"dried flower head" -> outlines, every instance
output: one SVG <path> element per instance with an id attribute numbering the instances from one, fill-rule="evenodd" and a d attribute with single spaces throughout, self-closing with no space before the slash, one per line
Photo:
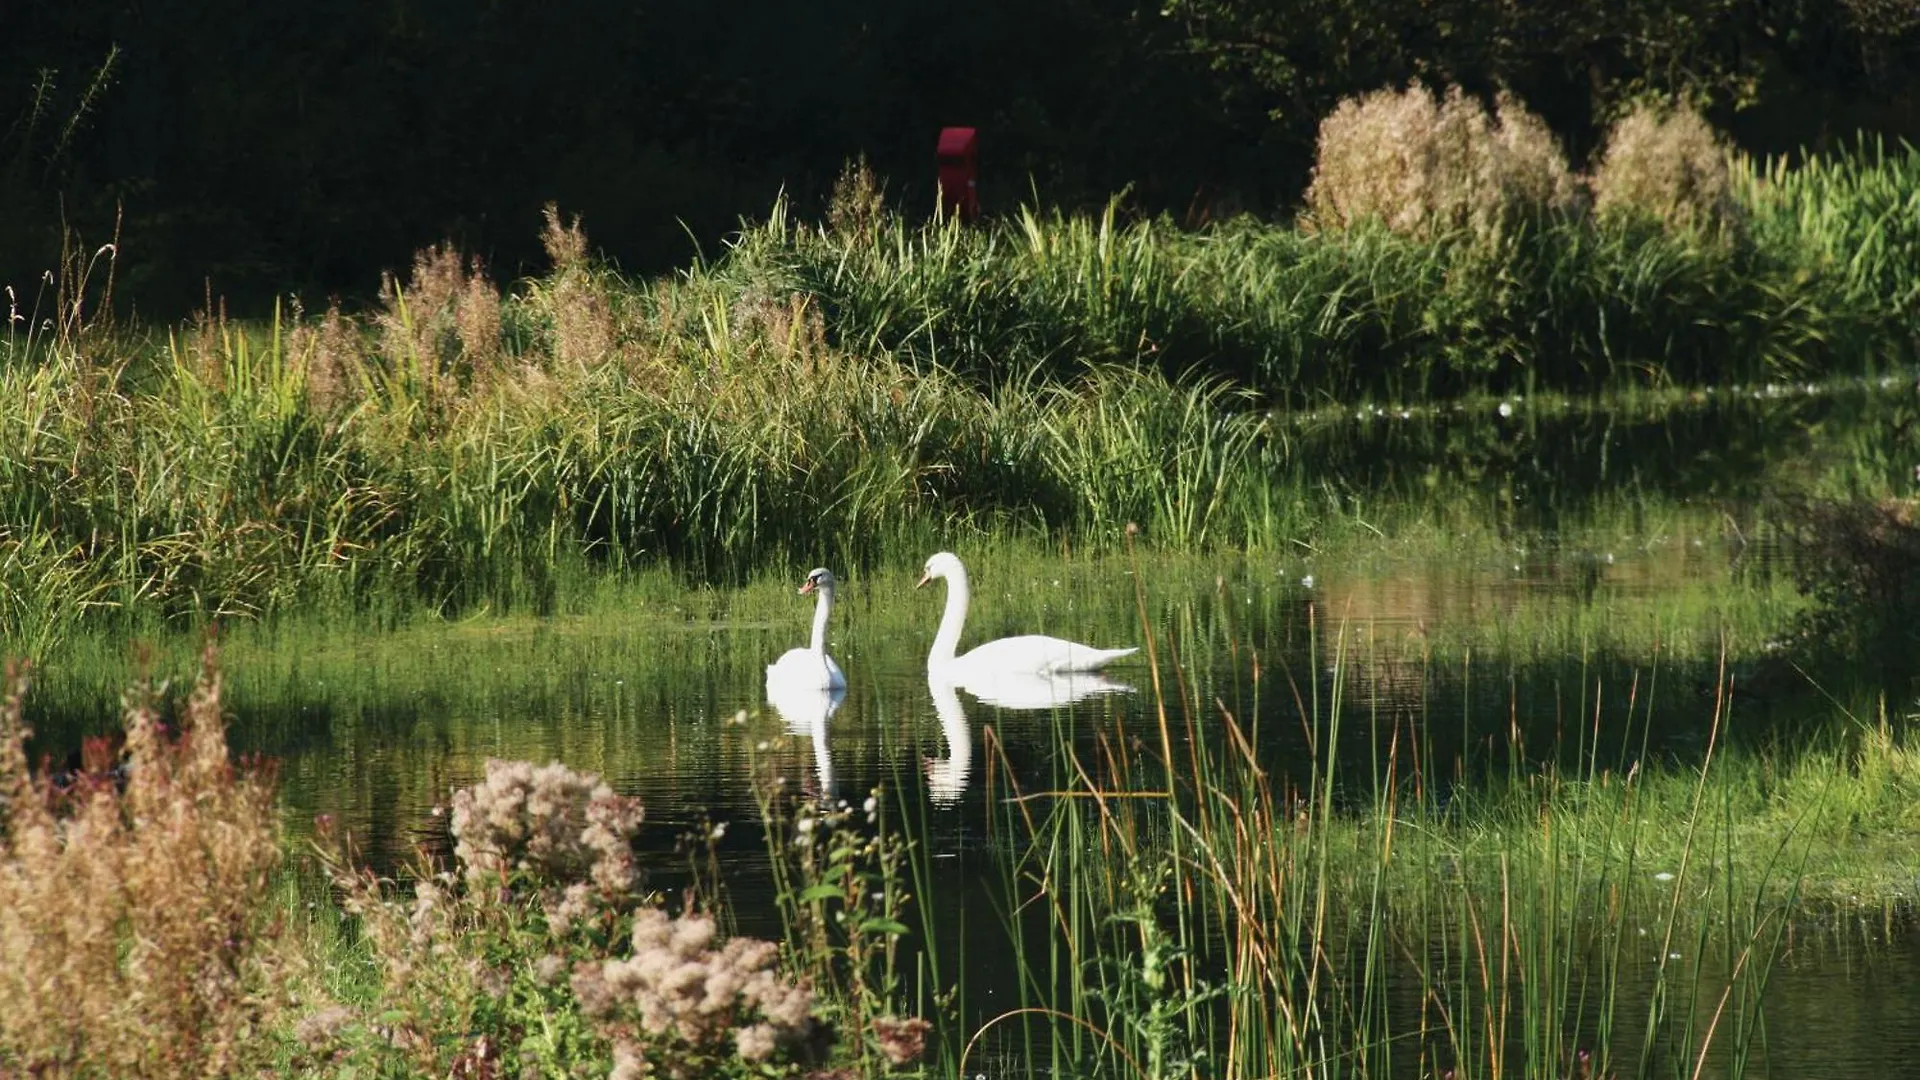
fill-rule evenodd
<path id="1" fill-rule="evenodd" d="M 567 886 L 589 883 L 605 895 L 630 892 L 638 882 L 631 843 L 644 817 L 639 800 L 617 794 L 596 776 L 578 773 L 557 762 L 542 766 L 497 760 L 488 760 L 484 782 L 455 793 L 451 828 L 456 841 L 455 852 L 471 888 L 497 884 L 514 875 L 527 876 L 536 886 L 564 890 Z"/>
<path id="2" fill-rule="evenodd" d="M 812 1026 L 812 992 L 804 985 L 788 981 L 778 970 L 778 948 L 773 942 L 739 937 L 716 944 L 717 931 L 712 919 L 699 915 L 672 917 L 657 909 L 640 910 L 635 919 L 630 957 L 575 969 L 572 986 L 583 1012 L 614 1031 L 702 1054 L 718 1054 L 729 1048 L 746 1062 L 761 1062 L 805 1036 Z M 685 1056 L 668 1054 L 662 1060 L 680 1060 Z"/>

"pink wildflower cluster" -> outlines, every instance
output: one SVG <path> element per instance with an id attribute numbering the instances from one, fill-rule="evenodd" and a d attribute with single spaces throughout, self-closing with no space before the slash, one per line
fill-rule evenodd
<path id="1" fill-rule="evenodd" d="M 582 965 L 575 970 L 571 986 L 585 1014 L 609 1026 L 628 1076 L 647 1075 L 647 1060 L 640 1043 L 674 1045 L 676 1051 L 664 1057 L 679 1064 L 726 1052 L 729 1039 L 739 1059 L 760 1063 L 806 1036 L 812 1027 L 813 994 L 808 987 L 785 980 L 777 969 L 778 947 L 770 941 L 735 937 L 717 946 L 714 920 L 697 914 L 674 918 L 657 909 L 644 909 L 636 915 L 630 958 Z M 668 1072 L 676 1076 L 684 1072 L 677 1065 Z"/>
<path id="2" fill-rule="evenodd" d="M 630 892 L 638 882 L 631 842 L 644 817 L 639 800 L 617 794 L 596 776 L 578 773 L 556 762 L 539 768 L 526 761 L 488 760 L 484 782 L 456 793 L 451 817 L 456 853 L 471 887 L 482 887 L 518 872 L 554 886 L 591 884 L 605 895 Z"/>

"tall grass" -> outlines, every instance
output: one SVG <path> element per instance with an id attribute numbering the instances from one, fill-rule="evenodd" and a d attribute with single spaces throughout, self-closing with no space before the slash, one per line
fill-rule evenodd
<path id="1" fill-rule="evenodd" d="M 1191 235 L 1159 223 L 1026 212 L 988 228 L 912 224 L 867 207 L 857 228 L 811 228 L 780 204 L 718 259 L 670 280 L 633 284 L 593 260 L 580 225 L 551 212 L 544 235 L 554 269 L 503 294 L 450 248 L 427 249 L 366 318 L 285 309 L 264 325 L 238 325 L 215 311 L 162 337 L 143 337 L 98 313 L 113 254 L 71 259 L 47 303 L 9 325 L 0 388 L 0 635 L 41 648 L 88 618 L 246 616 L 317 602 L 550 607 L 578 576 L 668 560 L 696 575 L 731 578 L 769 562 L 863 566 L 949 544 L 955 530 L 1000 530 L 1113 544 L 1126 520 L 1166 547 L 1275 547 L 1310 537 L 1328 510 L 1348 505 L 1340 468 L 1381 469 L 1304 434 L 1297 407 L 1391 396 L 1413 405 L 1471 391 L 1713 384 L 1878 367 L 1914 359 L 1914 151 L 1872 152 L 1791 168 L 1770 164 L 1736 184 L 1752 226 L 1730 245 L 1628 219 L 1557 213 L 1471 244 L 1366 226 L 1305 231 L 1242 222 Z M 1421 498 L 1448 508 L 1459 492 L 1433 488 Z"/>
<path id="2" fill-rule="evenodd" d="M 1739 164 L 1740 210 L 1770 219 L 1738 243 L 1662 225 L 1659 215 L 1586 214 L 1577 206 L 1544 206 L 1527 217 L 1490 209 L 1508 228 L 1447 227 L 1445 215 L 1414 235 L 1360 214 L 1349 228 L 1304 231 L 1237 222 L 1194 235 L 1157 221 L 1123 221 L 1114 205 L 1097 217 L 1052 216 L 1029 210 L 987 229 L 914 225 L 896 217 L 861 237 L 803 227 L 784 209 L 745 231 L 715 273 L 774 282 L 819 300 L 831 341 L 857 352 L 886 351 L 990 379 L 1011 369 L 1071 375 L 1087 364 L 1146 360 L 1176 375 L 1196 368 L 1232 378 L 1274 401 L 1297 404 L 1375 395 L 1414 399 L 1473 390 L 1568 389 L 1762 380 L 1782 373 L 1859 371 L 1914 360 L 1916 343 L 1905 300 L 1912 288 L 1913 238 L 1892 218 L 1914 194 L 1914 150 L 1843 154 L 1809 166 Z M 1621 194 L 1651 168 L 1637 159 L 1614 168 L 1617 202 L 1653 197 Z M 1807 179 L 1763 186 L 1762 174 L 1800 175 Z M 1843 265 L 1824 252 L 1858 253 L 1857 265 Z M 1859 247 L 1861 232 L 1880 239 Z"/>
<path id="3" fill-rule="evenodd" d="M 1911 779 L 1913 756 L 1882 726 L 1841 752 L 1777 772 L 1742 751 L 1728 772 L 1729 684 L 1710 705 L 1713 725 L 1697 760 L 1677 768 L 1648 759 L 1641 745 L 1602 746 L 1581 736 L 1570 771 L 1508 763 L 1490 776 L 1473 763 L 1434 759 L 1422 724 L 1374 717 L 1367 762 L 1332 752 L 1342 741 L 1339 667 L 1353 659 L 1338 645 L 1331 679 L 1273 689 L 1296 703 L 1311 736 L 1310 755 L 1284 787 L 1260 763 L 1261 730 L 1195 693 L 1166 640 L 1148 643 L 1159 709 L 1144 730 L 1102 729 L 1092 743 L 1065 733 L 1052 788 L 1023 791 L 1004 769 L 989 800 L 1006 858 L 1000 918 L 1022 972 L 1021 998 L 974 1033 L 963 1073 L 989 1055 L 1037 1074 L 1067 1067 L 1084 1076 L 1401 1076 L 1552 1077 L 1744 1075 L 1762 1044 L 1765 986 L 1797 908 L 1804 867 L 1844 820 Z"/>

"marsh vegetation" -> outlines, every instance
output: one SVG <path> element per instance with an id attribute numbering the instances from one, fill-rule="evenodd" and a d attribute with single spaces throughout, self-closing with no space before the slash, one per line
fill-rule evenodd
<path id="1" fill-rule="evenodd" d="M 902 218 L 856 167 L 823 223 L 779 203 L 710 262 L 641 283 L 594 257 L 580 221 L 546 211 L 547 273 L 504 286 L 449 244 L 426 249 L 363 310 L 283 308 L 267 323 L 203 316 L 169 331 L 115 321 L 112 252 L 75 255 L 11 324 L 0 362 L 0 643 L 34 661 L 0 713 L 0 975 L 30 1007 L 0 1015 L 0 1073 L 167 1076 L 1012 1075 L 1600 1078 L 1820 1071 L 1842 1019 L 1802 1020 L 1868 993 L 1848 971 L 1913 939 L 1916 642 L 1920 154 L 1871 144 L 1790 164 L 1732 156 L 1694 113 L 1629 113 L 1583 173 L 1518 101 L 1416 91 L 1358 98 L 1329 117 L 1301 221 L 1177 230 L 1164 220 L 1027 210 L 974 229 Z M 966 552 L 978 637 L 1036 632 L 1142 650 L 1106 672 L 1118 683 L 1035 707 L 926 678 L 937 603 L 910 588 L 914 567 L 943 548 Z M 803 716 L 761 692 L 766 665 L 805 634 L 797 582 L 824 563 L 839 594 L 829 631 L 846 696 Z"/>

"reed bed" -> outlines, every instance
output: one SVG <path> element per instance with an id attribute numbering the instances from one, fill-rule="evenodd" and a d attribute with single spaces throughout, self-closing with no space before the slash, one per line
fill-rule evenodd
<path id="1" fill-rule="evenodd" d="M 1666 722 L 1629 692 L 1640 735 L 1607 743 L 1572 732 L 1560 767 L 1505 753 L 1485 760 L 1435 758 L 1424 724 L 1377 717 L 1359 739 L 1375 749 L 1358 763 L 1334 749 L 1357 736 L 1340 730 L 1345 646 L 1334 644 L 1335 673 L 1300 685 L 1281 671 L 1268 676 L 1311 732 L 1310 755 L 1281 782 L 1260 755 L 1263 732 L 1216 701 L 1202 700 L 1164 638 L 1148 645 L 1159 712 L 1140 727 L 1061 732 L 1052 785 L 1022 788 L 1002 754 L 990 782 L 1002 868 L 998 927 L 1021 973 L 1020 997 L 971 1032 L 960 1067 L 1017 1075 L 1270 1077 L 1575 1077 L 1740 1075 L 1765 1067 L 1767 981 L 1794 927 L 1808 920 L 1807 889 L 1840 906 L 1901 902 L 1910 886 L 1897 822 L 1919 773 L 1900 716 L 1851 726 L 1820 749 L 1761 746 L 1733 736 L 1734 680 L 1723 675 L 1702 746 L 1682 761 L 1648 753 L 1643 734 Z"/>
<path id="2" fill-rule="evenodd" d="M 1484 498 L 1471 487 L 1418 482 L 1407 461 L 1366 456 L 1372 432 L 1316 437 L 1316 417 L 1374 400 L 1428 411 L 1452 401 L 1483 422 L 1538 389 L 1635 395 L 1684 383 L 1723 389 L 1913 361 L 1915 152 L 1874 150 L 1800 165 L 1743 165 L 1736 186 L 1747 224 L 1732 241 L 1565 210 L 1472 242 L 1400 235 L 1384 228 L 1290 229 L 1237 222 L 1192 235 L 1158 222 L 1024 213 L 980 229 L 915 224 L 868 207 L 853 225 L 808 226 L 782 203 L 713 262 L 666 281 L 630 283 L 593 259 L 582 227 L 551 210 L 544 237 L 554 268 L 503 293 L 476 262 L 434 246 L 362 316 L 288 308 L 263 325 L 208 314 L 160 337 L 115 325 L 106 309 L 114 253 L 71 258 L 38 301 L 17 298 L 0 365 L 0 635 L 36 652 L 88 619 L 244 617 L 314 603 L 551 608 L 573 580 L 665 561 L 711 581 L 786 562 L 861 567 L 921 555 L 936 535 L 1004 533 L 1111 546 L 1128 520 L 1167 549 L 1283 549 L 1385 512 L 1356 500 L 1413 498 L 1412 520 Z M 1435 437 L 1424 454 L 1430 482 L 1459 455 Z M 1526 506 L 1576 503 L 1551 476 Z"/>
<path id="3" fill-rule="evenodd" d="M 857 352 L 889 352 L 989 379 L 1014 367 L 1070 378 L 1089 363 L 1145 362 L 1177 375 L 1199 370 L 1257 390 L 1267 401 L 1296 407 L 1365 397 L 1417 401 L 1466 393 L 1749 382 L 1800 374 L 1854 372 L 1913 361 L 1913 212 L 1920 153 L 1876 145 L 1804 163 L 1735 161 L 1733 210 L 1746 226 L 1736 232 L 1667 227 L 1654 214 L 1591 214 L 1579 203 L 1552 204 L 1493 233 L 1463 225 L 1409 235 L 1364 217 L 1343 228 L 1279 228 L 1238 220 L 1195 235 L 1163 221 L 1125 218 L 1117 201 L 1096 217 L 1023 211 L 987 229 L 916 225 L 895 216 L 860 231 L 808 228 L 783 208 L 745 230 L 722 264 L 726 273 L 773 281 L 819 300 L 833 341 Z"/>

